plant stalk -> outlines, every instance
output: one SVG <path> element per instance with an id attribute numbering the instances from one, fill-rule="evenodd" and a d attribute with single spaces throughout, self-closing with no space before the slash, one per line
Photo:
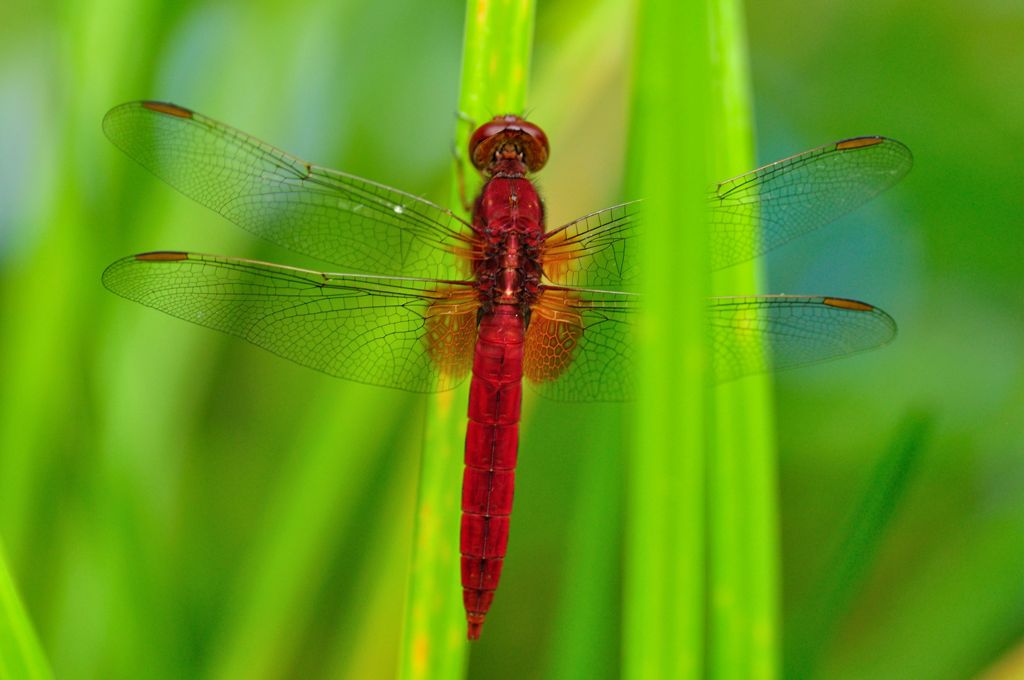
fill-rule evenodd
<path id="1" fill-rule="evenodd" d="M 709 566 L 708 601 L 709 667 L 714 677 L 770 680 L 779 674 L 777 506 L 772 391 L 770 375 L 755 375 L 717 387 L 714 392 L 715 423 L 712 449 L 708 461 L 708 536 Z M 711 172 L 718 181 L 755 168 L 752 101 L 742 4 L 736 0 L 710 0 L 712 98 L 708 99 L 711 116 Z M 757 259 L 717 272 L 712 276 L 712 292 L 719 295 L 754 294 L 760 289 L 761 273 Z"/>
<path id="2" fill-rule="evenodd" d="M 459 546 L 460 505 L 468 384 L 430 399 L 428 403 L 418 497 L 412 563 L 399 672 L 401 678 L 461 678 L 466 665 L 465 618 L 461 600 Z M 459 182 L 464 182 L 465 197 L 470 198 L 479 187 L 479 179 L 466 158 L 466 147 L 474 126 L 499 113 L 522 113 L 525 105 L 533 38 L 535 7 L 533 0 L 470 0 L 467 5 L 456 140 L 457 166 L 453 183 L 451 206 L 457 211 L 464 201 Z"/>
<path id="3" fill-rule="evenodd" d="M 669 0 L 651 0 L 640 4 L 635 40 L 634 91 L 630 128 L 629 195 L 646 198 L 640 257 L 644 308 L 637 325 L 639 399 L 634 412 L 635 437 L 627 486 L 625 543 L 623 673 L 627 679 L 704 677 L 705 519 L 705 460 L 710 417 L 706 301 L 710 287 L 706 205 L 709 114 L 708 21 L 706 3 L 680 3 Z"/>

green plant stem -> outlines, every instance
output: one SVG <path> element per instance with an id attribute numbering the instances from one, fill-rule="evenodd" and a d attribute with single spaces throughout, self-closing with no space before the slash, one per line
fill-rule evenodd
<path id="1" fill-rule="evenodd" d="M 469 392 L 463 388 L 441 394 L 428 400 L 416 509 L 409 591 L 407 597 L 399 669 L 400 678 L 462 678 L 465 667 L 465 627 L 459 578 L 459 544 L 458 537 L 462 457 L 461 442 L 464 437 L 464 406 Z"/>
<path id="2" fill-rule="evenodd" d="M 629 177 L 635 184 L 629 194 L 647 198 L 640 263 L 645 279 L 640 283 L 644 307 L 637 330 L 639 396 L 634 418 L 635 434 L 627 487 L 625 543 L 623 673 L 627 679 L 704 677 L 704 549 L 705 459 L 709 410 L 706 300 L 709 289 L 706 196 L 708 181 L 706 157 L 709 118 L 708 25 L 707 4 L 652 0 L 640 4 L 635 41 L 634 92 L 631 123 Z"/>
<path id="3" fill-rule="evenodd" d="M 779 668 L 777 616 L 778 592 L 777 503 L 771 377 L 762 374 L 719 386 L 714 393 L 715 424 L 712 449 L 708 461 L 708 548 L 709 552 L 708 589 L 709 670 L 714 678 L 775 678 Z M 711 103 L 711 165 L 714 178 L 724 179 L 754 168 L 752 105 L 742 6 L 737 0 L 710 0 L 712 98 Z M 716 295 L 754 294 L 759 290 L 760 270 L 757 259 L 714 274 L 711 288 Z"/>
<path id="4" fill-rule="evenodd" d="M 418 498 L 411 573 L 399 670 L 401 678 L 457 678 L 463 676 L 466 660 L 465 623 L 461 599 L 458 534 L 460 523 L 460 488 L 468 390 L 466 386 L 430 399 L 428 403 Z M 472 122 L 479 123 L 498 113 L 522 113 L 525 103 L 532 45 L 535 8 L 533 0 L 471 0 L 467 5 L 459 106 L 461 119 L 457 126 L 456 145 L 461 173 L 456 173 L 451 203 L 456 210 L 464 198 L 459 190 L 460 179 L 465 181 L 465 195 L 470 198 L 480 183 L 465 157 Z"/>

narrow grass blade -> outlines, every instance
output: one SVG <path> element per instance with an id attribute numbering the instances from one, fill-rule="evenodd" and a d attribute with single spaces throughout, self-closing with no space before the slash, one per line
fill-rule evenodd
<path id="1" fill-rule="evenodd" d="M 437 396 L 428 402 L 416 516 L 412 563 L 399 670 L 400 678 L 457 678 L 463 676 L 466 662 L 465 623 L 461 599 L 459 557 L 460 489 L 468 385 Z M 456 144 L 458 170 L 454 183 L 452 206 L 462 205 L 461 181 L 467 198 L 471 196 L 479 184 L 465 158 L 467 142 L 472 131 L 470 121 L 479 123 L 498 113 L 522 113 L 525 103 L 533 36 L 534 4 L 531 0 L 470 0 L 467 5 L 459 105 L 460 121 L 457 127 Z"/>
<path id="2" fill-rule="evenodd" d="M 399 643 L 394 612 L 402 610 L 408 576 L 408 566 L 411 547 L 409 539 L 416 499 L 416 487 L 419 471 L 412 465 L 399 465 L 393 475 L 381 475 L 383 483 L 377 483 L 369 503 L 370 509 L 360 527 L 357 544 L 363 557 L 350 585 L 346 583 L 348 595 L 342 603 L 336 625 L 328 628 L 332 641 L 328 647 L 332 650 L 328 659 L 315 659 L 302 675 L 354 680 L 395 677 L 399 660 L 395 652 Z M 422 446 L 422 435 L 416 428 L 403 427 L 397 430 L 397 448 L 403 451 L 402 460 L 408 462 L 416 461 Z M 400 529 L 396 531 L 394 518 L 401 518 Z M 298 676 L 297 669 L 291 669 L 291 677 Z"/>
<path id="3" fill-rule="evenodd" d="M 47 660 L 36 636 L 31 622 L 19 597 L 3 551 L 0 549 L 0 678 L 15 680 L 33 680 L 51 678 L 52 674 Z"/>
<path id="4" fill-rule="evenodd" d="M 811 676 L 822 652 L 861 586 L 916 469 L 918 462 L 929 445 L 932 429 L 932 420 L 927 414 L 912 413 L 905 417 L 888 449 L 879 460 L 842 536 L 842 540 L 822 579 L 800 612 L 795 615 L 785 650 L 786 678 L 802 678 Z"/>
<path id="5" fill-rule="evenodd" d="M 352 554 L 362 554 L 361 542 L 349 538 L 363 522 L 364 508 L 358 502 L 365 488 L 380 475 L 376 468 L 381 462 L 377 454 L 391 432 L 402 426 L 404 413 L 391 394 L 378 389 L 348 388 L 335 397 L 330 411 L 311 413 L 308 422 L 297 424 L 304 436 L 297 439 L 273 496 L 266 502 L 263 533 L 239 571 L 232 609 L 226 613 L 222 637 L 209 676 L 213 678 L 264 678 L 287 677 L 304 640 L 304 633 L 315 619 L 317 603 L 329 567 L 327 553 L 332 545 L 348 545 Z M 391 621 L 390 627 L 376 631 L 380 639 L 397 636 L 398 621 Z M 351 422 L 372 422 L 379 428 L 345 429 Z"/>
<path id="6" fill-rule="evenodd" d="M 778 675 L 778 568 L 776 479 L 771 378 L 765 374 L 721 385 L 714 392 L 715 423 L 712 449 L 708 459 L 709 594 L 708 599 L 709 670 L 714 678 L 770 679 Z M 736 0 L 710 0 L 712 93 L 711 102 L 712 175 L 721 180 L 755 167 L 752 102 L 742 4 Z M 714 273 L 711 290 L 717 295 L 754 294 L 759 291 L 760 275 L 758 259 Z"/>
<path id="7" fill-rule="evenodd" d="M 705 207 L 709 118 L 708 20 L 706 3 L 680 3 L 669 0 L 653 0 L 641 4 L 635 37 L 634 92 L 630 133 L 630 181 L 634 183 L 629 194 L 648 199 L 640 261 L 645 278 L 641 287 L 645 306 L 637 331 L 639 399 L 634 412 L 635 437 L 627 486 L 625 545 L 623 668 L 625 678 L 703 678 L 704 656 L 704 542 L 705 462 L 709 409 L 705 300 L 709 291 L 708 248 Z"/>
<path id="8" fill-rule="evenodd" d="M 1024 552 L 1020 538 L 1024 533 L 1024 524 L 1019 506 L 998 508 L 942 527 L 942 545 L 926 559 L 915 561 L 897 593 L 881 603 L 857 599 L 858 618 L 848 636 L 845 620 L 841 638 L 834 638 L 810 676 L 839 680 L 902 680 L 906 677 L 948 679 L 975 678 L 987 663 L 1021 635 L 1021 615 L 1024 605 L 1020 574 L 1024 573 Z M 872 614 L 866 621 L 858 615 L 866 608 Z"/>

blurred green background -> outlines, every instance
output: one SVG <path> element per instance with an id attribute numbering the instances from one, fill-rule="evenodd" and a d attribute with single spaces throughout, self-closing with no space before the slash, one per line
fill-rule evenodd
<path id="1" fill-rule="evenodd" d="M 102 289 L 99 274 L 117 256 L 153 249 L 184 249 L 324 266 L 262 243 L 149 176 L 107 142 L 98 126 L 105 111 L 121 101 L 152 97 L 194 108 L 311 160 L 442 201 L 448 194 L 464 6 L 459 2 L 212 2 L 7 0 L 0 11 L 0 537 L 17 586 L 57 676 L 65 678 L 391 677 L 395 673 L 410 555 L 423 399 L 334 380 L 227 337 L 125 302 Z M 780 375 L 777 384 L 785 664 L 789 677 L 908 678 L 1024 677 L 1024 256 L 1019 224 L 1024 213 L 1024 4 L 1020 0 L 805 2 L 782 0 L 747 5 L 760 160 L 766 162 L 840 137 L 881 133 L 904 141 L 915 152 L 916 168 L 897 188 L 862 210 L 765 258 L 770 291 L 856 297 L 882 306 L 901 323 L 898 342 L 880 351 Z M 554 404 L 527 395 L 510 558 L 483 639 L 471 652 L 469 677 L 618 677 L 622 428 L 620 406 Z M 553 225 L 620 200 L 628 92 L 629 4 L 564 0 L 539 3 L 529 116 L 547 129 L 554 153 L 540 180 Z"/>

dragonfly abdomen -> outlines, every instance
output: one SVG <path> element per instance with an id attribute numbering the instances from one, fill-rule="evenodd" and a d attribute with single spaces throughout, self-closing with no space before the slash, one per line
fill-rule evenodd
<path id="1" fill-rule="evenodd" d="M 481 317 L 475 350 L 470 392 L 463 487 L 461 539 L 460 543 L 462 576 L 469 639 L 477 639 L 497 587 L 506 550 L 513 496 L 522 390 L 522 368 L 524 337 L 523 317 L 518 305 L 496 305 L 494 310 Z"/>

